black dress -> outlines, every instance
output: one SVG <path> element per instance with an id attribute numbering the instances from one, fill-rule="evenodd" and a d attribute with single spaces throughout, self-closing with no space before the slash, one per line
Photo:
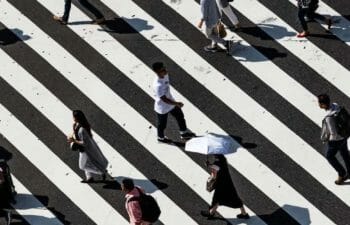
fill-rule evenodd
<path id="1" fill-rule="evenodd" d="M 229 207 L 235 208 L 239 208 L 243 207 L 243 205 L 242 201 L 238 195 L 234 185 L 231 178 L 225 156 L 219 156 L 214 163 L 214 165 L 218 166 L 220 169 L 217 173 L 216 188 L 215 188 L 213 197 L 212 202 L 212 207 L 216 205 L 216 204 L 223 205 Z"/>

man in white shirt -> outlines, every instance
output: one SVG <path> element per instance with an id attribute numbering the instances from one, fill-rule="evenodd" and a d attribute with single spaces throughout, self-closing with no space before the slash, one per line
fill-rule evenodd
<path id="1" fill-rule="evenodd" d="M 342 184 L 349 178 L 350 168 L 350 157 L 347 145 L 347 138 L 342 137 L 337 131 L 336 122 L 334 116 L 338 111 L 339 113 L 340 107 L 335 103 L 331 104 L 329 96 L 325 94 L 320 94 L 322 95 L 318 95 L 318 99 L 319 107 L 326 110 L 327 114 L 322 123 L 321 140 L 327 143 L 327 148 L 326 157 L 331 166 L 336 170 L 338 174 L 338 179 L 334 182 L 338 185 Z M 336 157 L 337 152 L 340 152 L 341 156 L 343 159 L 347 169 L 346 171 L 342 165 L 341 165 Z"/>
<path id="2" fill-rule="evenodd" d="M 167 70 L 162 62 L 157 62 L 152 65 L 153 71 L 158 75 L 154 82 L 153 86 L 155 94 L 155 100 L 154 109 L 157 114 L 157 118 L 158 122 L 157 123 L 158 141 L 161 142 L 168 143 L 172 141 L 164 135 L 164 131 L 166 127 L 168 114 L 169 112 L 175 118 L 179 126 L 180 134 L 181 139 L 187 139 L 191 138 L 195 136 L 195 134 L 189 131 L 188 131 L 184 117 L 184 115 L 181 109 L 183 107 L 183 103 L 175 101 L 173 97 L 170 92 L 170 88 L 169 77 Z"/>

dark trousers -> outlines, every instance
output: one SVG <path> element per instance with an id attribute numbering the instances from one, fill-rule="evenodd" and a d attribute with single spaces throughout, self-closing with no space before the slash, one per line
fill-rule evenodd
<path id="1" fill-rule="evenodd" d="M 327 148 L 326 157 L 328 161 L 338 173 L 338 175 L 342 177 L 346 175 L 348 173 L 350 173 L 350 157 L 347 145 L 347 141 L 345 138 L 344 140 L 336 141 L 329 141 L 328 144 Z M 346 166 L 347 171 L 344 168 L 337 159 L 336 155 L 338 151 L 340 152 L 341 156 L 343 159 Z"/>
<path id="2" fill-rule="evenodd" d="M 305 19 L 305 15 L 306 16 L 310 19 L 318 19 L 324 21 L 328 20 L 326 18 L 326 17 L 317 13 L 313 10 L 309 8 L 305 8 L 299 7 L 298 16 L 299 20 L 303 30 L 306 31 L 308 31 L 308 28 L 307 23 Z"/>
<path id="3" fill-rule="evenodd" d="M 99 19 L 103 18 L 103 16 L 102 14 L 99 10 L 86 0 L 79 0 L 79 3 L 93 14 L 97 18 L 95 19 Z M 71 7 L 71 1 L 73 0 L 65 0 L 65 5 L 64 14 L 62 18 L 64 21 L 68 21 L 70 11 Z"/>
<path id="4" fill-rule="evenodd" d="M 184 115 L 181 109 L 182 108 L 175 106 L 169 113 L 163 114 L 158 114 L 157 112 L 157 126 L 158 136 L 159 138 L 163 138 L 164 136 L 164 131 L 166 127 L 167 123 L 168 114 L 170 113 L 176 120 L 178 124 L 180 131 L 186 131 L 187 129 L 186 123 L 184 117 Z"/>

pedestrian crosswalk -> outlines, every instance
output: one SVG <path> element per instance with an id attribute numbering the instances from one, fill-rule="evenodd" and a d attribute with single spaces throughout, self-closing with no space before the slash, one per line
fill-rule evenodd
<path id="1" fill-rule="evenodd" d="M 128 224 L 123 195 L 116 183 L 81 184 L 82 174 L 78 167 L 78 156 L 69 150 L 64 137 L 72 131 L 71 111 L 78 108 L 84 111 L 92 123 L 94 138 L 110 162 L 108 172 L 119 184 L 124 177 L 130 177 L 156 198 L 162 211 L 159 224 L 228 224 L 274 225 L 289 224 L 313 225 L 350 224 L 350 190 L 347 185 L 339 186 L 334 185 L 336 174 L 323 155 L 323 146 L 319 139 L 320 126 L 325 113 L 317 107 L 316 95 L 326 91 L 338 102 L 350 109 L 350 59 L 346 54 L 349 50 L 349 20 L 331 7 L 332 3 L 321 1 L 319 12 L 334 16 L 338 22 L 327 34 L 336 47 L 342 46 L 343 54 L 316 37 L 297 39 L 295 26 L 280 9 L 272 10 L 277 1 L 237 0 L 231 3 L 241 20 L 242 32 L 228 32 L 228 37 L 236 41 L 231 57 L 224 54 L 208 54 L 201 49 L 207 42 L 204 32 L 195 26 L 201 17 L 199 0 L 122 0 L 118 2 L 111 0 L 102 0 L 94 2 L 107 18 L 106 25 L 90 25 L 91 17 L 77 4 L 72 6 L 69 25 L 61 26 L 50 18 L 61 13 L 63 3 L 56 0 L 0 1 L 0 44 L 0 96 L 0 132 L 2 136 L 0 144 L 15 156 L 10 162 L 19 196 L 17 204 L 13 206 L 24 224 Z M 208 176 L 204 163 L 205 157 L 183 151 L 182 145 L 166 145 L 157 143 L 152 84 L 155 75 L 151 68 L 153 61 L 164 61 L 170 72 L 173 96 L 185 104 L 183 109 L 188 127 L 199 135 L 211 132 L 232 136 L 236 143 L 235 153 L 227 156 L 232 178 L 252 218 L 247 221 L 236 219 L 234 209 L 221 206 L 218 211 L 223 218 L 209 221 L 198 213 L 211 204 L 211 194 L 205 190 L 205 182 Z M 286 12 L 296 11 L 294 0 L 281 3 L 287 5 Z M 325 32 L 324 26 L 317 21 L 315 30 Z M 48 202 L 38 198 L 42 194 L 48 195 Z M 175 126 L 168 133 L 172 136 L 177 135 Z M 39 175 L 25 178 L 34 172 Z"/>

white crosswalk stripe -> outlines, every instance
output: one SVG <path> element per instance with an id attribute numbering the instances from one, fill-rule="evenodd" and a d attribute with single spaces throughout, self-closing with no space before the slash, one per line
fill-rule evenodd
<path id="1" fill-rule="evenodd" d="M 134 30 L 137 36 L 147 41 L 156 51 L 160 51 L 184 71 L 208 93 L 241 118 L 285 157 L 280 163 L 294 164 L 303 171 L 300 178 L 295 177 L 293 182 L 267 163 L 237 141 L 235 154 L 227 155 L 229 165 L 250 183 L 245 188 L 258 190 L 257 196 L 263 196 L 280 209 L 280 215 L 291 224 L 314 225 L 339 224 L 334 212 L 327 212 L 328 207 L 307 195 L 296 183 L 305 177 L 314 180 L 320 192 L 325 190 L 333 196 L 339 210 L 348 210 L 350 205 L 348 185 L 338 186 L 334 184 L 335 171 L 305 135 L 295 131 L 252 97 L 229 77 L 230 72 L 224 73 L 215 65 L 193 49 L 189 42 L 168 28 L 166 23 L 153 17 L 142 7 L 141 0 L 122 0 L 117 4 L 112 0 L 102 0 L 99 4 L 120 16 L 123 21 Z M 212 196 L 204 187 L 208 174 L 192 155 L 184 152 L 178 146 L 159 144 L 156 140 L 156 126 L 145 112 L 140 111 L 115 91 L 108 82 L 84 63 L 80 62 L 80 56 L 76 55 L 42 27 L 20 10 L 24 4 L 14 0 L 0 2 L 0 33 L 2 24 L 33 52 L 26 50 L 22 54 L 35 54 L 60 74 L 60 78 L 80 92 L 80 97 L 94 103 L 96 108 L 102 112 L 131 137 L 135 143 L 146 150 L 144 154 L 151 155 L 172 174 L 183 183 L 176 185 L 200 197 L 192 203 L 194 209 L 199 204 L 211 205 Z M 114 207 L 101 190 L 79 182 L 80 178 L 73 167 L 68 166 L 68 158 L 57 155 L 45 142 L 44 138 L 32 131 L 7 104 L 13 108 L 14 102 L 0 102 L 0 132 L 6 140 L 81 210 L 94 224 L 129 224 L 123 202 L 115 202 Z M 349 101 L 349 70 L 310 40 L 301 40 L 289 35 L 282 37 L 278 30 L 266 28 L 272 26 L 284 27 L 289 33 L 297 32 L 262 3 L 255 0 L 235 0 L 231 5 L 291 54 L 305 63 L 300 66 L 310 68 L 332 86 L 337 87 L 335 93 L 340 94 L 345 102 Z M 238 33 L 227 30 L 229 37 L 239 42 L 234 48 L 230 60 L 234 60 L 287 102 L 308 121 L 320 128 L 325 112 L 318 108 L 315 90 L 310 90 L 273 61 L 268 59 L 262 52 Z M 62 28 L 77 36 L 82 43 L 98 53 L 101 61 L 108 63 L 125 75 L 142 93 L 137 94 L 153 100 L 152 82 L 155 76 L 149 65 L 118 38 L 124 38 L 104 31 L 103 26 L 93 25 L 81 21 L 89 21 L 90 17 L 73 4 L 70 15 L 70 24 Z M 5 45 L 0 46 L 0 86 L 5 85 L 10 87 L 46 120 L 63 134 L 71 132 L 71 108 L 39 79 L 22 66 L 23 62 L 11 57 L 13 51 Z M 210 220 L 205 221 L 198 215 L 186 211 L 189 207 L 187 202 L 180 202 L 169 192 L 160 190 L 149 177 L 115 147 L 104 135 L 93 131 L 95 139 L 110 163 L 108 171 L 119 184 L 124 177 L 131 177 L 157 200 L 162 210 L 158 224 L 211 224 Z M 12 205 L 15 210 L 28 224 L 66 224 L 42 204 L 20 180 L 14 178 L 18 194 L 17 203 Z M 209 115 L 190 97 L 181 93 L 184 89 L 171 86 L 173 95 L 185 105 L 183 109 L 188 127 L 199 135 L 209 132 L 230 135 L 222 126 L 222 122 L 218 122 Z M 278 217 L 262 215 L 262 212 L 269 214 L 262 203 L 252 204 L 253 195 L 246 206 L 251 218 L 247 221 L 235 219 L 235 211 L 228 207 L 219 207 L 218 213 L 231 224 L 247 224 L 254 225 L 279 224 Z M 160 8 L 165 7 L 195 27 L 201 16 L 198 1 L 159 0 Z M 349 46 L 348 20 L 328 5 L 321 1 L 319 11 L 340 19 L 331 32 Z M 38 6 L 52 14 L 60 14 L 63 4 L 54 0 L 37 0 Z M 142 18 L 151 29 L 144 29 L 144 24 L 133 18 Z M 204 35 L 204 31 L 195 28 L 199 34 Z M 245 60 L 252 57 L 259 60 Z M 118 77 L 110 74 L 112 80 Z M 98 117 L 93 121 L 98 124 Z"/>

